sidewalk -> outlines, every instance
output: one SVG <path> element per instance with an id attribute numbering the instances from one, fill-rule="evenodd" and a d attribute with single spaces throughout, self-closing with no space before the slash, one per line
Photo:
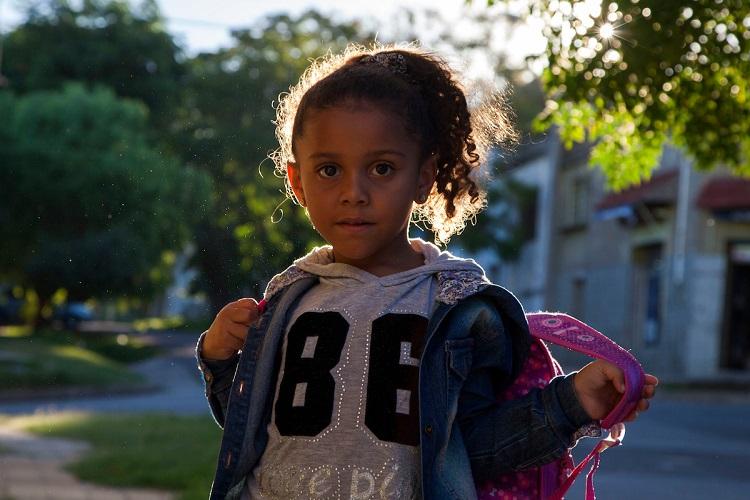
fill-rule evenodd
<path id="1" fill-rule="evenodd" d="M 64 465 L 74 460 L 87 449 L 87 445 L 80 442 L 54 438 L 40 438 L 22 431 L 0 427 L 0 500 L 170 500 L 175 497 L 170 493 L 143 489 L 110 488 L 82 482 L 63 470 Z"/>

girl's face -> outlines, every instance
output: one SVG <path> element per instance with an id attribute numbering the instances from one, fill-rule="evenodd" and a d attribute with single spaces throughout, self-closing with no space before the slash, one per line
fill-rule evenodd
<path id="1" fill-rule="evenodd" d="M 362 103 L 355 106 L 343 106 L 309 111 L 305 118 L 303 134 L 295 139 L 296 164 L 288 164 L 288 178 L 296 197 L 307 209 L 314 227 L 332 245 L 336 262 L 347 263 L 379 276 L 410 269 L 423 263 L 423 259 L 408 243 L 408 228 L 413 202 L 429 194 L 435 178 L 436 165 L 433 157 L 419 163 L 419 145 L 406 130 L 397 117 L 368 103 Z"/>

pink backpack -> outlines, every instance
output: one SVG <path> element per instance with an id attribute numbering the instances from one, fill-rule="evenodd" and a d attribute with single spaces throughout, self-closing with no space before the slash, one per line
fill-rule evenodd
<path id="1" fill-rule="evenodd" d="M 621 368 L 625 375 L 626 390 L 620 401 L 608 416 L 601 421 L 601 428 L 610 430 L 610 435 L 600 441 L 594 450 L 576 467 L 569 451 L 556 461 L 546 465 L 517 472 L 502 474 L 491 480 L 477 485 L 478 499 L 483 500 L 549 500 L 560 500 L 586 465 L 593 460 L 592 468 L 587 475 L 586 500 L 594 500 L 593 477 L 599 465 L 600 455 L 607 448 L 619 445 L 624 435 L 622 420 L 628 416 L 640 399 L 644 381 L 644 373 L 639 363 L 631 354 L 598 331 L 568 315 L 560 313 L 534 313 L 526 315 L 533 340 L 528 358 L 521 372 L 511 386 L 497 396 L 500 401 L 517 398 L 526 394 L 532 389 L 546 386 L 553 377 L 564 374 L 559 364 L 553 357 L 544 342 L 544 340 L 593 357 L 605 360 Z"/>

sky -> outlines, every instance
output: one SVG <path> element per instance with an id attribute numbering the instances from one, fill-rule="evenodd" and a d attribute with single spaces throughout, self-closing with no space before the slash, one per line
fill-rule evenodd
<path id="1" fill-rule="evenodd" d="M 412 0 L 408 2 L 392 0 L 285 0 L 277 1 L 257 0 L 156 0 L 166 18 L 169 31 L 182 37 L 190 51 L 213 50 L 229 43 L 229 29 L 248 25 L 268 14 L 280 12 L 300 13 L 309 8 L 315 8 L 325 13 L 341 19 L 364 18 L 384 26 L 399 7 L 407 5 L 413 8 L 436 8 L 450 19 L 458 16 L 462 7 L 462 0 Z M 0 0 L 0 11 L 2 22 L 2 29 L 6 31 L 21 20 L 24 0 Z"/>
<path id="2" fill-rule="evenodd" d="M 189 55 L 205 51 L 213 51 L 230 44 L 230 30 L 250 25 L 266 15 L 283 11 L 293 14 L 298 14 L 309 8 L 314 8 L 336 19 L 345 20 L 358 18 L 381 35 L 387 35 L 392 32 L 396 15 L 400 8 L 407 6 L 414 10 L 433 9 L 438 11 L 444 19 L 459 21 L 462 17 L 462 11 L 467 8 L 461 0 L 364 0 L 156 0 L 167 22 L 167 28 L 177 39 Z M 520 62 L 527 51 L 542 52 L 544 45 L 540 27 L 529 26 L 521 29 L 511 38 L 505 33 L 493 33 L 494 43 L 504 43 Z M 0 0 L 0 32 L 5 33 L 22 20 L 23 5 L 29 0 Z M 488 70 L 482 61 L 472 63 L 473 69 L 466 67 L 463 71 L 480 73 Z M 432 33 L 418 26 L 414 29 L 424 40 L 430 40 Z M 472 9 L 487 9 L 486 0 L 473 0 Z"/>
<path id="3" fill-rule="evenodd" d="M 421 8 L 436 7 L 445 15 L 454 17 L 459 14 L 461 7 L 461 0 L 411 0 L 407 3 L 402 1 L 390 0 L 285 0 L 278 2 L 263 0 L 222 0 L 212 1 L 158 0 L 164 15 L 170 19 L 169 26 L 170 31 L 184 35 L 190 47 L 211 48 L 227 44 L 229 40 L 228 30 L 224 27 L 239 27 L 247 25 L 267 14 L 282 12 L 299 13 L 310 8 L 315 8 L 323 13 L 342 20 L 358 18 L 374 23 L 379 27 L 385 28 L 400 6 L 408 5 L 412 8 Z M 195 20 L 207 22 L 203 26 Z"/>

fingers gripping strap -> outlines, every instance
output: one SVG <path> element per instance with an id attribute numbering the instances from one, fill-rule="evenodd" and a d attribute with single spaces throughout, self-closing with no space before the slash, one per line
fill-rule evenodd
<path id="1" fill-rule="evenodd" d="M 614 425 L 623 421 L 634 409 L 641 397 L 645 378 L 643 370 L 639 362 L 627 351 L 598 331 L 582 322 L 564 313 L 532 313 L 527 315 L 530 331 L 532 335 L 543 340 L 562 346 L 574 351 L 584 353 L 591 357 L 607 361 L 617 366 L 623 371 L 625 383 L 625 391 L 623 396 L 615 407 L 601 422 L 601 426 L 606 429 L 610 429 Z"/>

